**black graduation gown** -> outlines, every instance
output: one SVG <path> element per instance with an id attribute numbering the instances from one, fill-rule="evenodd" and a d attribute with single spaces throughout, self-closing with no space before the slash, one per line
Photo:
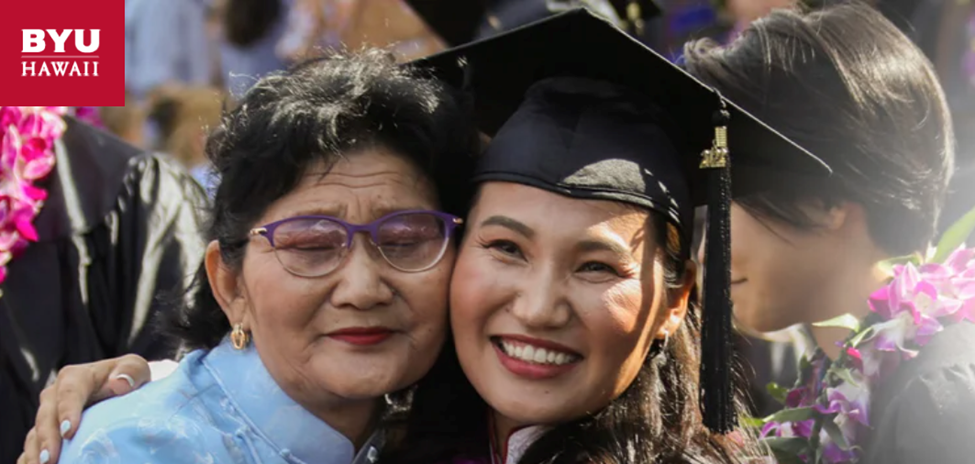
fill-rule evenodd
<path id="1" fill-rule="evenodd" d="M 915 464 L 926 463 L 949 464 L 975 463 L 975 324 L 963 322 L 948 327 L 921 350 L 917 358 L 902 365 L 891 378 L 873 392 L 871 422 L 874 429 L 864 444 L 865 456 L 862 464 Z"/>
<path id="2" fill-rule="evenodd" d="M 152 315 L 167 304 L 159 297 L 184 289 L 205 251 L 199 214 L 206 201 L 204 191 L 175 162 L 153 154 L 143 153 L 112 136 L 68 117 L 68 128 L 58 146 L 56 168 L 43 182 L 50 195 L 34 223 L 40 239 L 10 263 L 0 303 L 0 464 L 13 464 L 21 451 L 25 435 L 34 422 L 39 393 L 60 367 L 134 352 L 150 358 L 168 357 L 174 353 L 147 327 Z"/>

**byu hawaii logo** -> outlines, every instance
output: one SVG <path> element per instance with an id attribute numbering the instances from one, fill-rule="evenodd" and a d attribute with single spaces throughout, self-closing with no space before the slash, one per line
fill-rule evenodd
<path id="1" fill-rule="evenodd" d="M 68 76 L 89 77 L 98 77 L 98 51 L 100 43 L 100 29 L 67 29 L 63 30 L 49 29 L 23 29 L 22 70 L 22 77 Z M 74 51 L 66 51 L 66 44 L 72 35 L 74 40 Z M 49 47 L 48 42 L 53 46 Z"/>

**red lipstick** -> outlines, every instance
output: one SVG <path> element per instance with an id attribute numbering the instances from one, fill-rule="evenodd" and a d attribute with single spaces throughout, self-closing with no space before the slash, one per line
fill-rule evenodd
<path id="1" fill-rule="evenodd" d="M 494 341 L 493 346 L 500 363 L 510 372 L 517 376 L 532 380 L 543 380 L 557 377 L 574 369 L 582 361 L 582 356 L 573 350 L 563 345 L 554 342 L 517 335 L 504 335 L 497 337 L 492 337 Z M 544 362 L 529 360 L 517 351 L 529 346 L 535 349 L 545 349 L 570 358 L 552 363 L 550 357 Z M 511 343 L 519 345 L 513 355 L 507 351 L 511 349 Z"/>
<path id="2" fill-rule="evenodd" d="M 353 345 L 364 346 L 376 345 L 388 339 L 394 333 L 390 329 L 382 327 L 353 327 L 335 331 L 327 334 L 328 337 Z"/>

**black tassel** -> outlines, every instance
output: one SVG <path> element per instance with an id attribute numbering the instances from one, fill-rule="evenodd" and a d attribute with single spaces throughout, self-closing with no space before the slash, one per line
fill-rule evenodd
<path id="1" fill-rule="evenodd" d="M 723 434 L 732 431 L 737 424 L 737 419 L 731 375 L 731 355 L 733 351 L 732 305 L 730 295 L 730 214 L 731 194 L 730 155 L 727 148 L 727 126 L 730 115 L 723 109 L 715 113 L 716 134 L 713 147 L 702 154 L 701 169 L 706 169 L 708 218 L 705 254 L 701 375 L 701 405 L 704 415 L 704 425 L 714 432 Z"/>

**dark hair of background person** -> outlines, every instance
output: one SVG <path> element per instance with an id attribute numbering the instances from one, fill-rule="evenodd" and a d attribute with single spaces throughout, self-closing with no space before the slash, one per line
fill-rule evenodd
<path id="1" fill-rule="evenodd" d="M 556 426 L 541 436 L 525 453 L 519 464 L 614 464 L 647 463 L 748 462 L 740 456 L 764 454 L 748 434 L 738 434 L 737 443 L 726 437 L 714 434 L 704 427 L 699 407 L 700 329 L 701 322 L 695 287 L 686 319 L 665 347 L 660 340 L 655 341 L 637 377 L 624 393 L 603 410 L 593 415 Z M 382 461 L 395 464 L 428 464 L 432 462 L 448 462 L 456 458 L 478 459 L 490 455 L 488 407 L 464 375 L 453 349 L 444 349 L 437 364 L 412 393 L 412 407 L 404 422 L 405 434 L 397 446 L 388 446 Z M 660 254 L 665 268 L 665 282 L 669 288 L 681 287 L 686 271 L 679 244 L 669 243 Z M 668 234 L 669 223 L 657 213 L 652 213 L 648 225 L 654 237 L 676 237 Z M 743 396 L 738 393 L 738 412 L 745 412 Z M 740 386 L 743 379 L 735 379 Z"/>
<path id="2" fill-rule="evenodd" d="M 237 107 L 223 116 L 221 125 L 207 140 L 207 154 L 221 180 L 215 191 L 205 239 L 218 241 L 223 261 L 232 268 L 240 269 L 249 240 L 249 232 L 272 203 L 290 193 L 309 169 L 322 162 L 327 166 L 361 148 L 381 146 L 408 159 L 439 189 L 451 188 L 440 200 L 441 210 L 462 215 L 470 199 L 442 178 L 465 177 L 462 173 L 449 173 L 452 159 L 477 155 L 479 140 L 465 103 L 437 81 L 395 64 L 394 56 L 386 51 L 369 50 L 356 54 L 340 54 L 299 64 L 285 72 L 263 78 L 242 97 Z M 199 266 L 187 305 L 167 314 L 161 327 L 186 348 L 213 348 L 232 328 L 209 287 L 205 266 Z"/>
<path id="3" fill-rule="evenodd" d="M 935 232 L 954 161 L 954 138 L 950 113 L 933 67 L 919 49 L 879 12 L 860 2 L 835 3 L 813 11 L 779 10 L 753 23 L 736 41 L 724 48 L 706 40 L 685 45 L 684 65 L 688 71 L 827 162 L 835 171 L 829 180 L 806 179 L 781 173 L 766 173 L 767 192 L 736 201 L 757 216 L 780 220 L 801 228 L 815 227 L 799 206 L 799 199 L 815 198 L 830 206 L 849 201 L 863 205 L 872 239 L 883 249 L 894 256 L 925 249 Z"/>
<path id="4" fill-rule="evenodd" d="M 223 13 L 223 20 L 226 39 L 233 45 L 240 47 L 247 47 L 257 42 L 268 34 L 283 13 L 283 8 L 280 0 L 227 0 Z"/>

